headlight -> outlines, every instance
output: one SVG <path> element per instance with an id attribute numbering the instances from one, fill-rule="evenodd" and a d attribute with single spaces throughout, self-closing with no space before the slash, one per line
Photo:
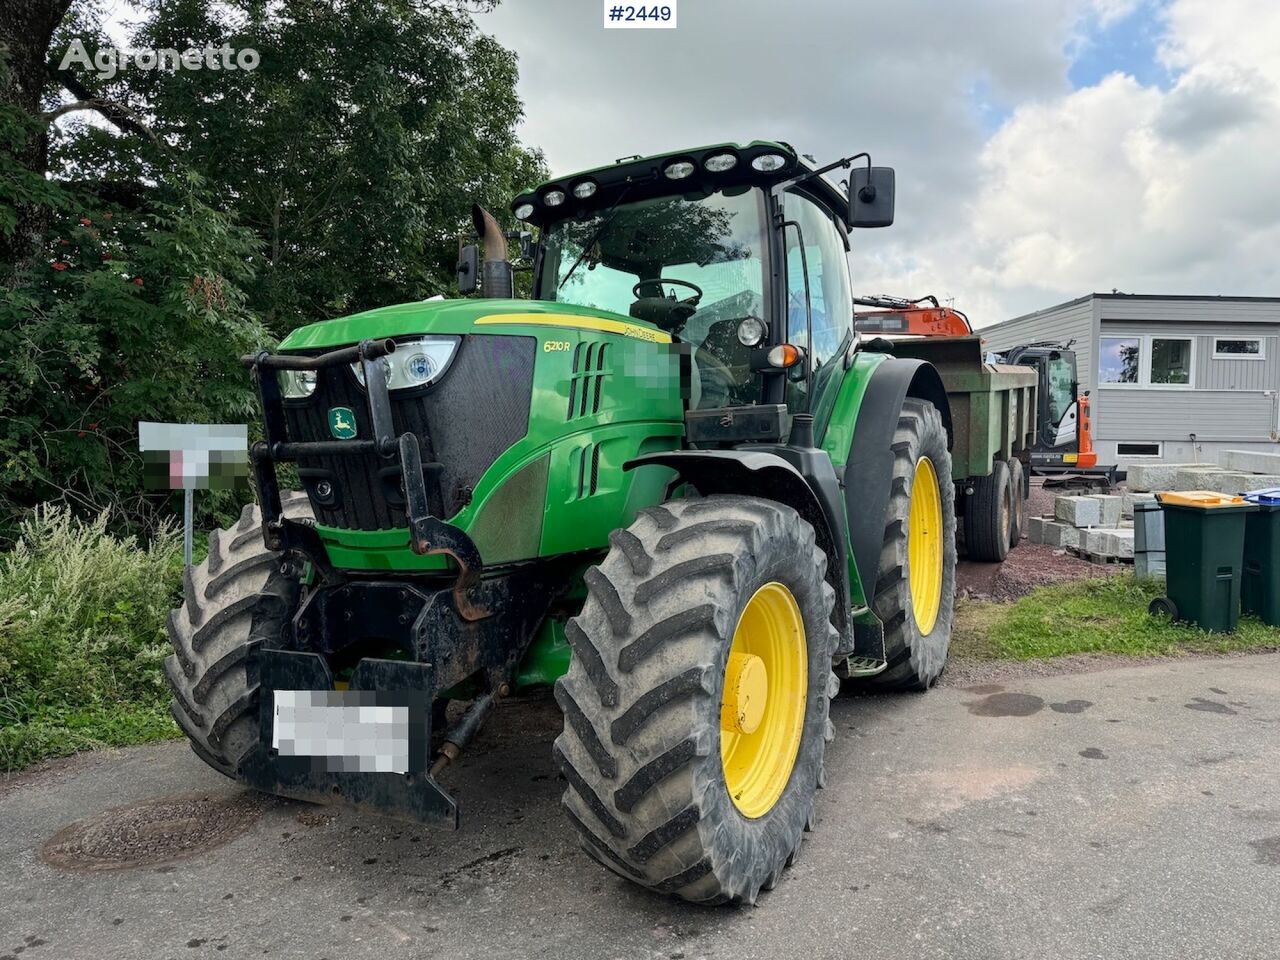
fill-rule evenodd
<path id="1" fill-rule="evenodd" d="M 315 392 L 317 384 L 317 375 L 315 371 L 307 370 L 285 370 L 279 372 L 279 380 L 283 396 L 287 399 L 304 399 L 310 396 Z"/>
<path id="2" fill-rule="evenodd" d="M 395 352 L 386 358 L 388 388 L 392 390 L 420 387 L 436 380 L 448 366 L 458 345 L 458 338 L 422 338 L 413 340 L 397 340 Z M 358 362 L 351 366 L 362 387 L 365 383 L 363 364 Z"/>
<path id="3" fill-rule="evenodd" d="M 550 207 L 557 207 L 565 203 L 566 195 L 561 189 L 553 189 L 547 191 L 543 196 L 543 202 Z"/>
<path id="4" fill-rule="evenodd" d="M 709 171 L 715 173 L 725 172 L 736 166 L 737 162 L 737 156 L 731 153 L 720 153 L 708 157 L 704 162 L 704 168 Z"/>
<path id="5" fill-rule="evenodd" d="M 767 332 L 767 328 L 762 320 L 754 317 L 747 317 L 742 320 L 737 330 L 737 336 L 740 343 L 747 347 L 754 347 L 762 342 Z"/>
<path id="6" fill-rule="evenodd" d="M 534 206 L 530 203 L 525 202 L 515 208 L 514 213 L 516 218 L 523 221 L 527 221 L 534 213 Z"/>
<path id="7" fill-rule="evenodd" d="M 668 179 L 675 180 L 681 180 L 689 177 L 695 172 L 695 168 L 693 164 L 687 161 L 676 161 L 665 167 L 664 174 Z"/>
<path id="8" fill-rule="evenodd" d="M 754 158 L 751 164 L 754 169 L 761 172 L 772 172 L 780 169 L 786 165 L 787 160 L 783 155 L 774 153 L 766 153 Z"/>
<path id="9" fill-rule="evenodd" d="M 577 183 L 573 188 L 573 192 L 574 196 L 580 199 L 588 199 L 596 193 L 598 188 L 596 183 L 590 180 L 587 180 Z"/>

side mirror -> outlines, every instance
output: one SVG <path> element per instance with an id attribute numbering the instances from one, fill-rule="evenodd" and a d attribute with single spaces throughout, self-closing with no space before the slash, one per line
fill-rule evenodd
<path id="1" fill-rule="evenodd" d="M 517 241 L 518 259 L 530 263 L 534 258 L 536 246 L 532 232 L 526 231 L 515 231 L 507 235 L 508 241 Z"/>
<path id="2" fill-rule="evenodd" d="M 457 282 L 459 294 L 465 296 L 474 293 L 478 288 L 480 257 L 478 245 L 470 244 L 461 248 L 457 264 Z"/>
<path id="3" fill-rule="evenodd" d="M 849 183 L 849 228 L 885 227 L 892 224 L 894 219 L 895 178 L 894 169 L 890 167 L 863 167 L 852 170 Z"/>

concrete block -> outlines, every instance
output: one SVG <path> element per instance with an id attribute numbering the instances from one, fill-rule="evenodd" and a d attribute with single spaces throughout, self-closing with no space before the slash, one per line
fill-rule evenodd
<path id="1" fill-rule="evenodd" d="M 1080 543 L 1080 538 L 1082 531 L 1066 522 L 1051 520 L 1046 520 L 1042 526 L 1043 544 L 1058 547 L 1078 547 Z"/>
<path id="2" fill-rule="evenodd" d="M 1153 493 L 1138 492 L 1134 492 L 1126 490 L 1121 494 L 1122 502 L 1121 512 L 1123 517 L 1134 517 L 1135 513 L 1135 505 L 1141 503 L 1155 503 L 1155 497 Z"/>
<path id="3" fill-rule="evenodd" d="M 1222 467 L 1231 472 L 1256 473 L 1261 474 L 1280 475 L 1280 452 L 1272 453 L 1235 450 L 1220 451 L 1219 462 Z"/>
<path id="4" fill-rule="evenodd" d="M 1135 518 L 1134 558 L 1135 562 L 1135 575 L 1141 578 L 1164 577 L 1166 568 L 1166 561 L 1163 512 L 1156 503 L 1138 503 Z"/>
<path id="5" fill-rule="evenodd" d="M 1091 499 L 1096 499 L 1100 503 L 1101 516 L 1100 525 L 1104 527 L 1119 527 L 1122 511 L 1122 498 L 1117 495 L 1092 495 Z"/>
<path id="6" fill-rule="evenodd" d="M 1157 463 L 1133 463 L 1128 466 L 1126 485 L 1133 492 L 1152 492 L 1173 489 L 1172 484 L 1179 471 L 1190 469 L 1221 469 L 1213 465 Z"/>
<path id="7" fill-rule="evenodd" d="M 1098 526 L 1102 518 L 1101 505 L 1096 497 L 1086 496 L 1073 496 L 1064 495 L 1056 497 L 1055 503 L 1055 518 L 1076 527 Z"/>

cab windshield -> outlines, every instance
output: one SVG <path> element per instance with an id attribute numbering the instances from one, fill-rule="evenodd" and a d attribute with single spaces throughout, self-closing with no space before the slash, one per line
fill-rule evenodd
<path id="1" fill-rule="evenodd" d="M 764 318 L 764 260 L 763 195 L 758 188 L 744 187 L 724 192 L 661 197 L 622 205 L 581 219 L 556 223 L 547 229 L 539 298 L 574 304 L 650 321 L 692 346 L 695 365 L 694 406 L 709 407 L 751 402 L 759 396 L 759 379 L 751 375 L 749 351 L 738 342 L 737 329 L 744 317 Z"/>

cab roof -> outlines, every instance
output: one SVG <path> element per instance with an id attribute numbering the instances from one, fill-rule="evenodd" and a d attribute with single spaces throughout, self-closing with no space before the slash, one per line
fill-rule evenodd
<path id="1" fill-rule="evenodd" d="M 769 186 L 816 169 L 815 165 L 786 142 L 758 140 L 746 144 L 722 143 L 640 157 L 625 157 L 605 166 L 551 179 L 519 194 L 510 205 L 518 220 L 541 227 L 585 213 L 610 208 L 621 199 L 627 202 L 688 193 L 708 193 L 734 186 Z M 837 215 L 843 218 L 848 209 L 847 192 L 821 175 L 806 182 L 806 187 L 819 194 Z M 733 156 L 734 162 L 727 170 L 708 169 L 707 160 Z M 774 170 L 760 170 L 754 165 L 766 156 L 780 157 L 782 161 Z M 677 164 L 691 164 L 693 172 L 675 180 L 666 171 Z M 549 194 L 554 201 L 557 192 L 564 197 L 558 205 L 545 202 Z"/>

